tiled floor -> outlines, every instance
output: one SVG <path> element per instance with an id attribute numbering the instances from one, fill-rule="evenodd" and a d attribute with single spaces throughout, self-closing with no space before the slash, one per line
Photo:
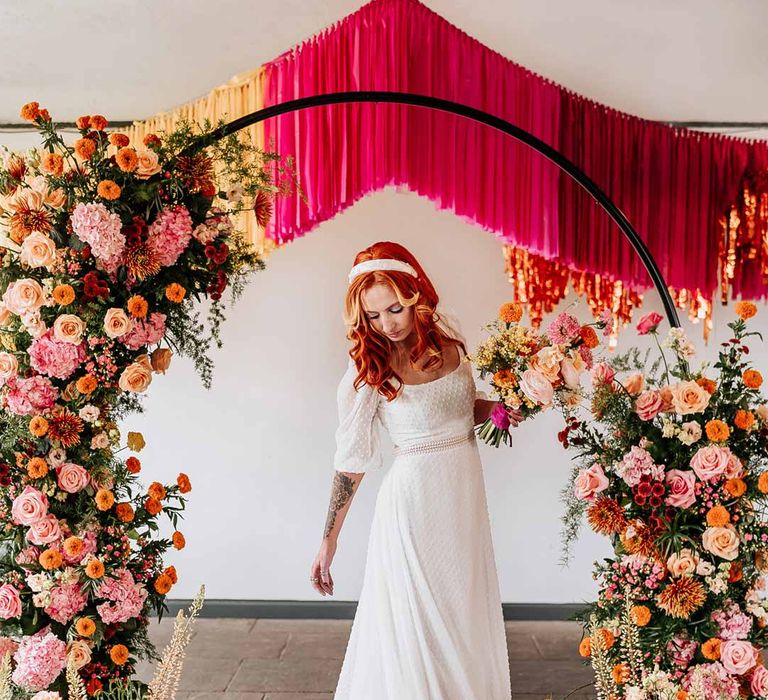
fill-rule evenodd
<path id="1" fill-rule="evenodd" d="M 352 620 L 316 620 L 200 618 L 193 622 L 195 632 L 187 649 L 177 700 L 327 700 L 331 700 L 342 662 Z M 554 700 L 584 700 L 594 697 L 591 687 L 592 673 L 576 652 L 582 629 L 578 624 L 567 622 L 526 622 L 508 621 L 506 624 L 513 695 L 514 700 L 542 700 L 550 696 Z M 150 635 L 161 654 L 170 637 L 174 620 L 172 616 L 151 624 Z M 137 675 L 148 681 L 153 670 L 143 663 Z"/>

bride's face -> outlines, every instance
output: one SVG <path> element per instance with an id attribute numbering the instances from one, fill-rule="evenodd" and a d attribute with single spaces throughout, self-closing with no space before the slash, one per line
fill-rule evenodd
<path id="1" fill-rule="evenodd" d="M 404 341 L 410 334 L 413 327 L 413 308 L 401 305 L 393 289 L 388 284 L 377 284 L 362 293 L 363 311 L 369 319 L 371 324 L 377 331 L 386 336 L 395 343 Z"/>

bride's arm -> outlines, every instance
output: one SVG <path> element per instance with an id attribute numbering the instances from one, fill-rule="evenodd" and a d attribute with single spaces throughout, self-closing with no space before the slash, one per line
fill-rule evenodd
<path id="1" fill-rule="evenodd" d="M 476 398 L 474 405 L 474 424 L 476 425 L 481 424 L 489 418 L 494 407 L 497 403 L 497 401 L 493 401 L 480 398 Z"/>
<path id="2" fill-rule="evenodd" d="M 365 473 L 336 471 L 333 479 L 328 513 L 322 540 L 329 540 L 336 541 L 353 498 Z"/>

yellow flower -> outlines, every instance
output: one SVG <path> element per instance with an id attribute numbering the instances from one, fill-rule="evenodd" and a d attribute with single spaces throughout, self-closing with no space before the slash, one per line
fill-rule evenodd
<path id="1" fill-rule="evenodd" d="M 129 449 L 135 452 L 140 452 L 144 448 L 146 444 L 142 433 L 138 432 L 128 432 L 127 439 L 127 445 Z"/>

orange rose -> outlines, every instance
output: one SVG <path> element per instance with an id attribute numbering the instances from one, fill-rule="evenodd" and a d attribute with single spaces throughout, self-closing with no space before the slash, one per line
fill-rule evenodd
<path id="1" fill-rule="evenodd" d="M 88 563 L 85 568 L 85 572 L 88 577 L 93 579 L 97 579 L 102 578 L 105 572 L 105 568 L 103 564 L 100 560 L 96 559 L 91 559 Z"/>
<path id="2" fill-rule="evenodd" d="M 757 370 L 752 369 L 748 369 L 743 372 L 742 378 L 746 386 L 751 389 L 758 389 L 762 385 L 763 379 L 761 373 Z"/>
<path id="3" fill-rule="evenodd" d="M 75 293 L 73 288 L 67 284 L 59 285 L 54 288 L 52 294 L 54 301 L 61 306 L 65 306 L 71 304 L 75 299 Z"/>
<path id="4" fill-rule="evenodd" d="M 132 172 L 138 167 L 138 158 L 135 149 L 127 147 L 124 147 L 119 149 L 116 155 L 116 163 L 121 170 L 125 172 Z"/>
<path id="5" fill-rule="evenodd" d="M 706 516 L 707 523 L 712 527 L 722 527 L 730 522 L 730 515 L 724 506 L 717 505 L 709 509 Z"/>
<path id="6" fill-rule="evenodd" d="M 44 569 L 49 570 L 57 569 L 63 565 L 63 559 L 61 553 L 56 549 L 49 548 L 41 553 L 38 560 L 40 564 Z"/>
<path id="7" fill-rule="evenodd" d="M 134 474 L 138 473 L 141 469 L 141 464 L 139 459 L 131 455 L 126 461 L 126 467 L 128 472 Z"/>
<path id="8" fill-rule="evenodd" d="M 750 411 L 739 409 L 735 415 L 734 422 L 735 426 L 743 430 L 748 430 L 755 424 L 755 416 Z"/>
<path id="9" fill-rule="evenodd" d="M 98 490 L 95 496 L 96 505 L 99 510 L 104 511 L 109 510 L 115 502 L 114 494 L 110 490 L 102 488 Z"/>
<path id="10" fill-rule="evenodd" d="M 90 122 L 91 128 L 97 131 L 102 131 L 107 128 L 108 122 L 104 116 L 100 115 L 90 115 Z"/>
<path id="11" fill-rule="evenodd" d="M 31 434 L 36 437 L 42 437 L 47 434 L 49 427 L 48 421 L 43 416 L 34 416 L 29 423 L 29 429 Z"/>
<path id="12" fill-rule="evenodd" d="M 144 506 L 145 510 L 151 515 L 155 515 L 159 514 L 162 510 L 162 505 L 160 501 L 154 498 L 148 497 L 145 501 Z"/>
<path id="13" fill-rule="evenodd" d="M 155 580 L 154 587 L 157 592 L 162 595 L 167 594 L 170 590 L 172 586 L 172 581 L 170 577 L 166 574 L 162 574 Z"/>
<path id="14" fill-rule="evenodd" d="M 509 302 L 501 305 L 499 309 L 499 320 L 500 320 L 506 323 L 516 323 L 520 321 L 523 313 L 522 306 L 516 302 Z"/>
<path id="15" fill-rule="evenodd" d="M 89 160 L 95 154 L 96 148 L 95 142 L 91 139 L 85 138 L 75 140 L 74 145 L 75 152 L 82 160 Z"/>
<path id="16" fill-rule="evenodd" d="M 128 312 L 135 318 L 143 318 L 146 316 L 148 309 L 148 303 L 141 295 L 135 295 L 128 299 L 127 306 Z"/>
<path id="17" fill-rule="evenodd" d="M 35 101 L 23 105 L 20 111 L 20 117 L 26 121 L 35 122 L 40 116 L 39 103 Z"/>
<path id="18" fill-rule="evenodd" d="M 724 488 L 732 497 L 737 498 L 741 497 L 746 491 L 746 483 L 741 479 L 736 478 L 732 479 L 728 479 L 724 484 Z"/>
<path id="19" fill-rule="evenodd" d="M 174 282 L 167 286 L 165 292 L 166 298 L 171 301 L 175 303 L 180 303 L 184 298 L 186 294 L 186 290 L 183 286 L 179 284 Z"/>
<path id="20" fill-rule="evenodd" d="M 46 475 L 49 471 L 47 462 L 43 459 L 39 457 L 34 457 L 27 463 L 27 471 L 30 478 L 40 478 Z"/>
<path id="21" fill-rule="evenodd" d="M 109 136 L 109 143 L 119 149 L 128 146 L 130 140 L 128 136 L 122 133 L 111 133 Z"/>
<path id="22" fill-rule="evenodd" d="M 92 619 L 87 617 L 82 617 L 77 620 L 75 627 L 78 634 L 85 637 L 90 637 L 96 630 L 96 625 Z"/>
<path id="23" fill-rule="evenodd" d="M 747 301 L 739 301 L 734 305 L 734 310 L 737 315 L 744 320 L 748 320 L 757 314 L 757 306 L 753 302 Z"/>
<path id="24" fill-rule="evenodd" d="M 111 180 L 101 180 L 97 187 L 97 192 L 100 197 L 109 200 L 114 200 L 120 197 L 121 189 L 118 184 Z"/>
<path id="25" fill-rule="evenodd" d="M 64 162 L 63 158 L 60 154 L 47 152 L 41 159 L 41 169 L 45 172 L 58 177 L 62 175 Z"/>
<path id="26" fill-rule="evenodd" d="M 710 400 L 710 394 L 694 381 L 684 381 L 671 387 L 672 395 L 672 402 L 675 412 L 681 415 L 704 412 Z"/>
<path id="27" fill-rule="evenodd" d="M 149 496 L 154 499 L 161 501 L 167 496 L 166 491 L 163 485 L 159 482 L 155 481 L 150 484 L 147 491 Z"/>
<path id="28" fill-rule="evenodd" d="M 127 523 L 133 521 L 135 515 L 134 510 L 129 503 L 120 503 L 116 506 L 115 510 L 117 518 L 122 522 Z"/>
<path id="29" fill-rule="evenodd" d="M 117 665 L 121 666 L 125 664 L 129 658 L 129 654 L 128 650 L 126 646 L 122 644 L 117 644 L 112 646 L 110 650 L 110 657 L 113 662 Z"/>
<path id="30" fill-rule="evenodd" d="M 191 491 L 191 485 L 190 481 L 188 477 L 185 473 L 180 473 L 177 478 L 177 484 L 181 493 L 187 493 Z"/>
<path id="31" fill-rule="evenodd" d="M 172 352 L 166 348 L 156 348 L 151 354 L 151 365 L 153 370 L 157 373 L 165 373 L 169 367 L 171 362 Z"/>
<path id="32" fill-rule="evenodd" d="M 78 556 L 83 552 L 84 546 L 84 541 L 80 538 L 76 536 L 71 536 L 63 541 L 63 547 L 65 552 L 70 558 L 74 558 Z"/>
<path id="33" fill-rule="evenodd" d="M 172 536 L 172 542 L 174 547 L 178 550 L 180 550 L 184 548 L 186 544 L 185 536 L 179 531 L 175 531 Z"/>
<path id="34" fill-rule="evenodd" d="M 711 638 L 702 644 L 701 651 L 703 656 L 707 659 L 713 661 L 720 659 L 721 641 L 719 638 Z"/>
<path id="35" fill-rule="evenodd" d="M 76 387 L 79 392 L 83 394 L 89 394 L 96 390 L 98 384 L 96 378 L 91 375 L 86 375 L 79 378 L 76 383 Z"/>
<path id="36" fill-rule="evenodd" d="M 137 152 L 138 161 L 136 171 L 136 176 L 140 179 L 147 179 L 161 171 L 158 155 L 154 151 L 142 149 Z"/>
<path id="37" fill-rule="evenodd" d="M 727 425 L 722 420 L 714 419 L 707 422 L 705 428 L 707 436 L 712 442 L 723 442 L 727 440 L 730 434 L 730 430 Z"/>

